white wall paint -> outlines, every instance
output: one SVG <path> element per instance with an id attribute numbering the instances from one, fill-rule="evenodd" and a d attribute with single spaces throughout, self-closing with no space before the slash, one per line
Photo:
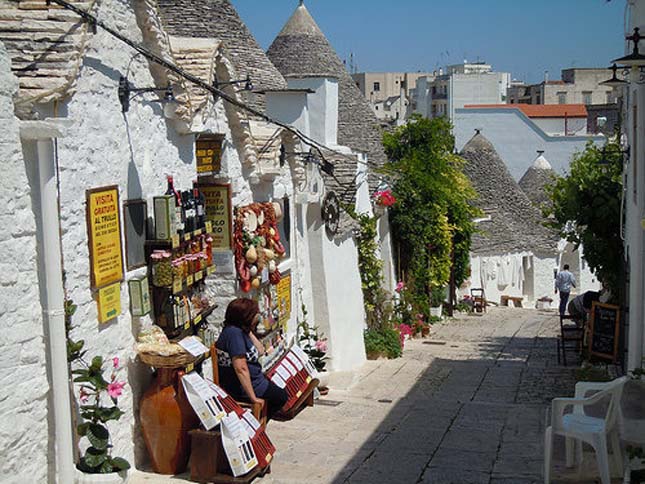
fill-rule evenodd
<path id="1" fill-rule="evenodd" d="M 37 164 L 25 163 L 21 149 L 18 121 L 15 117 L 12 97 L 17 89 L 17 82 L 11 72 L 11 64 L 4 46 L 0 41 L 0 152 L 3 174 L 0 178 L 0 202 L 5 209 L 0 217 L 5 228 L 0 235 L 0 255 L 2 276 L 0 280 L 0 318 L 5 328 L 0 337 L 0 444 L 0 474 L 6 483 L 48 482 L 48 448 L 53 425 L 47 412 L 50 386 L 46 373 L 47 365 L 39 289 L 37 258 L 37 232 L 31 186 L 38 186 Z"/>
<path id="2" fill-rule="evenodd" d="M 545 150 L 545 155 L 555 172 L 561 175 L 567 172 L 574 153 L 583 151 L 586 144 L 590 140 L 600 147 L 606 139 L 602 136 L 591 136 L 579 137 L 575 136 L 557 137 L 547 135 L 533 121 L 517 110 L 501 109 L 461 109 L 456 111 L 454 122 L 455 147 L 459 150 L 475 135 L 475 129 L 481 129 L 483 134 L 493 145 L 515 179 L 519 180 L 534 162 L 536 150 Z"/>
<path id="3" fill-rule="evenodd" d="M 325 78 L 317 77 L 315 78 L 291 78 L 287 80 L 289 88 L 294 89 L 310 89 L 315 92 L 308 95 L 310 135 L 313 139 L 328 146 L 335 146 L 337 142 L 338 110 L 338 81 L 333 78 Z"/>

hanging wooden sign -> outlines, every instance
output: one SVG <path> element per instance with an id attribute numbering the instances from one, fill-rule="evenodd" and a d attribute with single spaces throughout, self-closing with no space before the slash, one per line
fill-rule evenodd
<path id="1" fill-rule="evenodd" d="M 121 241 L 121 230 L 118 185 L 86 190 L 86 219 L 87 223 L 90 266 L 91 288 L 97 289 L 122 280 L 124 275 Z"/>
<path id="2" fill-rule="evenodd" d="M 590 355 L 616 362 L 618 355 L 620 308 L 614 305 L 593 302 L 591 311 L 588 340 L 589 350 Z"/>
<path id="3" fill-rule="evenodd" d="M 196 150 L 197 172 L 198 176 L 202 176 L 219 173 L 221 169 L 221 163 L 222 143 L 225 135 L 215 135 L 202 135 L 197 138 L 195 146 Z"/>

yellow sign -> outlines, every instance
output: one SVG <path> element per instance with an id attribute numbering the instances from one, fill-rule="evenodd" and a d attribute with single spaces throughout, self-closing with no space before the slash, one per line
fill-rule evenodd
<path id="1" fill-rule="evenodd" d="M 215 136 L 217 137 L 196 140 L 196 149 L 197 173 L 201 175 L 211 173 L 218 173 L 221 169 L 221 156 L 223 136 Z"/>
<path id="2" fill-rule="evenodd" d="M 121 312 L 121 283 L 116 283 L 100 289 L 98 291 L 98 318 L 100 323 L 105 323 L 117 317 Z"/>
<path id="3" fill-rule="evenodd" d="M 231 208 L 230 185 L 200 184 L 199 189 L 204 194 L 205 200 L 205 208 L 206 220 L 211 223 L 212 227 L 211 233 L 213 240 L 213 250 L 231 250 Z"/>
<path id="4" fill-rule="evenodd" d="M 277 300 L 275 304 L 277 305 L 279 315 L 278 320 L 279 324 L 285 328 L 290 318 L 291 306 L 291 277 L 289 273 L 283 275 L 276 287 L 277 291 Z"/>
<path id="5" fill-rule="evenodd" d="M 112 186 L 86 191 L 86 210 L 88 229 L 91 269 L 91 288 L 99 288 L 123 280 L 123 262 L 121 244 L 121 231 L 118 186 Z"/>

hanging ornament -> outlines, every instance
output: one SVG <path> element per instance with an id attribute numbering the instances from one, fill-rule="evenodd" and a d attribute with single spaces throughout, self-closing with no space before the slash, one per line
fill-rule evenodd
<path id="1" fill-rule="evenodd" d="M 332 238 L 338 231 L 340 218 L 340 202 L 335 192 L 329 191 L 324 197 L 321 209 L 321 213 L 323 221 L 325 224 L 327 235 Z"/>

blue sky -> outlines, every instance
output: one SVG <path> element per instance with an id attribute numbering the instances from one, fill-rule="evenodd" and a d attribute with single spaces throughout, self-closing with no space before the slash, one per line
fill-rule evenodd
<path id="1" fill-rule="evenodd" d="M 559 79 L 562 67 L 606 67 L 610 60 L 623 54 L 623 29 L 625 0 L 542 0 L 538 1 L 520 0 L 306 0 L 305 4 L 341 58 L 348 60 L 352 52 L 360 71 L 406 71 L 433 70 L 443 65 L 479 60 L 491 63 L 496 71 L 511 72 L 514 78 L 539 83 L 548 69 L 550 79 Z M 262 47 L 266 50 L 298 4 L 298 0 L 232 0 L 233 4 Z"/>

